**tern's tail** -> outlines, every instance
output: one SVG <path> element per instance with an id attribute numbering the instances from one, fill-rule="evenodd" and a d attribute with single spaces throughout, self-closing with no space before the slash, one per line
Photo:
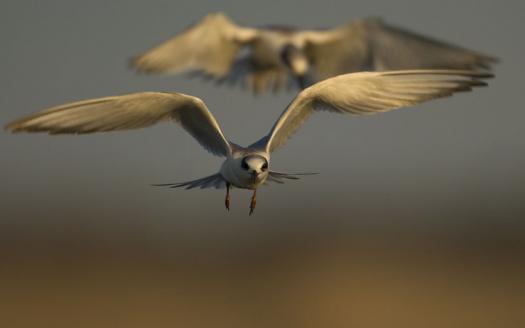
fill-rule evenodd
<path id="1" fill-rule="evenodd" d="M 185 187 L 185 189 L 190 189 L 200 187 L 200 189 L 211 188 L 220 189 L 225 188 L 226 184 L 225 181 L 219 173 L 212 175 L 200 179 L 184 182 L 177 183 L 155 184 L 152 186 L 163 186 L 173 188 Z"/>
<path id="2" fill-rule="evenodd" d="M 279 183 L 281 184 L 284 183 L 283 179 L 284 179 L 296 180 L 300 178 L 297 176 L 311 175 L 315 175 L 319 173 L 286 173 L 273 171 L 269 171 L 268 181 Z"/>

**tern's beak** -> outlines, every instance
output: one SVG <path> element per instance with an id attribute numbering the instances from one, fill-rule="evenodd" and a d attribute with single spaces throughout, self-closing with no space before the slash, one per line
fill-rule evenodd
<path id="1" fill-rule="evenodd" d="M 291 58 L 291 62 L 290 65 L 292 69 L 293 72 L 298 76 L 304 76 L 308 70 L 309 62 L 308 64 L 307 58 L 301 53 L 297 53 L 299 54 L 293 54 L 295 55 Z"/>
<path id="2" fill-rule="evenodd" d="M 251 173 L 254 184 L 255 183 L 257 179 L 258 175 L 259 174 L 255 171 L 254 171 Z"/>
<path id="3" fill-rule="evenodd" d="M 285 65 L 297 76 L 304 76 L 307 72 L 309 68 L 309 64 L 308 60 L 306 56 L 303 52 L 293 45 L 290 44 L 285 46 L 282 50 L 281 57 Z"/>

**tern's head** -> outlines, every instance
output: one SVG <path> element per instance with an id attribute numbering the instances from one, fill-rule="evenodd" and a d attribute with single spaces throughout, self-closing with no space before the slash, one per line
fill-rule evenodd
<path id="1" fill-rule="evenodd" d="M 308 60 L 304 53 L 299 49 L 295 46 L 291 44 L 287 44 L 282 48 L 281 53 L 281 58 L 286 66 L 297 76 L 302 76 L 306 74 L 309 68 Z"/>
<path id="2" fill-rule="evenodd" d="M 266 158 L 262 156 L 253 154 L 243 157 L 240 163 L 241 169 L 250 175 L 256 177 L 267 174 L 268 168 L 268 162 Z"/>

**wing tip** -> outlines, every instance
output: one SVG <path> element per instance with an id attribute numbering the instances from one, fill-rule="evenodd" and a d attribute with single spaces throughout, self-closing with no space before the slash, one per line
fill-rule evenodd
<path id="1" fill-rule="evenodd" d="M 4 126 L 4 130 L 10 133 L 17 134 L 15 133 L 29 132 L 33 132 L 31 131 L 30 131 L 30 127 L 25 125 L 26 121 L 27 120 L 21 119 L 23 120 L 18 120 L 11 122 Z"/>
<path id="2" fill-rule="evenodd" d="M 139 74 L 146 74 L 169 75 L 176 74 L 180 72 L 171 68 L 164 63 L 160 62 L 153 57 L 149 54 L 156 48 L 141 54 L 130 57 L 127 60 L 127 65 L 128 69 L 132 70 Z"/>
<path id="3" fill-rule="evenodd" d="M 493 56 L 483 54 L 479 54 L 478 57 L 478 65 L 483 68 L 490 69 L 491 69 L 491 64 L 497 64 L 502 62 L 502 60 L 500 58 Z"/>
<path id="4" fill-rule="evenodd" d="M 4 130 L 11 133 L 17 133 L 17 127 L 12 123 L 10 123 L 4 126 Z"/>
<path id="5" fill-rule="evenodd" d="M 188 183 L 187 182 L 183 182 L 181 183 L 174 183 L 156 184 L 150 184 L 150 186 L 157 187 L 163 187 L 174 188 L 178 188 L 183 187 L 188 185 Z M 184 189 L 189 189 L 188 187 Z"/>
<path id="6" fill-rule="evenodd" d="M 141 55 L 138 55 L 130 57 L 127 60 L 127 65 L 128 69 L 132 69 L 137 71 L 140 72 L 140 71 L 137 66 L 138 66 L 137 63 L 138 60 Z"/>
<path id="7" fill-rule="evenodd" d="M 473 71 L 471 72 L 464 75 L 477 79 L 490 79 L 495 77 L 495 74 L 491 72 Z"/>
<path id="8" fill-rule="evenodd" d="M 128 69 L 133 70 L 137 73 L 140 74 L 158 74 L 163 73 L 163 70 L 158 68 L 154 65 L 150 65 L 149 61 L 145 58 L 146 54 L 135 55 L 127 59 L 127 65 Z"/>

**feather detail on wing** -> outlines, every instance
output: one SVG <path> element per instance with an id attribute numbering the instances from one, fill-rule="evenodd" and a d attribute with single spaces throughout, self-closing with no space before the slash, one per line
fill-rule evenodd
<path id="1" fill-rule="evenodd" d="M 178 93 L 142 92 L 125 95 L 86 100 L 67 104 L 51 108 L 20 119 L 7 125 L 6 129 L 12 132 L 46 132 L 50 134 L 81 134 L 142 128 L 150 126 L 162 121 L 176 121 L 206 149 L 213 154 L 220 156 L 228 156 L 231 152 L 230 144 L 224 136 L 217 122 L 202 100 L 198 98 Z"/>
<path id="2" fill-rule="evenodd" d="M 307 119 L 314 112 L 325 111 L 355 115 L 365 115 L 388 111 L 417 104 L 433 99 L 451 96 L 454 92 L 468 91 L 475 87 L 487 85 L 481 79 L 492 77 L 492 74 L 469 71 L 446 70 L 409 70 L 405 71 L 371 72 L 362 72 L 342 75 L 322 81 L 300 92 L 297 96 L 283 112 L 268 135 L 249 147 L 262 149 L 270 153 L 282 145 Z"/>

